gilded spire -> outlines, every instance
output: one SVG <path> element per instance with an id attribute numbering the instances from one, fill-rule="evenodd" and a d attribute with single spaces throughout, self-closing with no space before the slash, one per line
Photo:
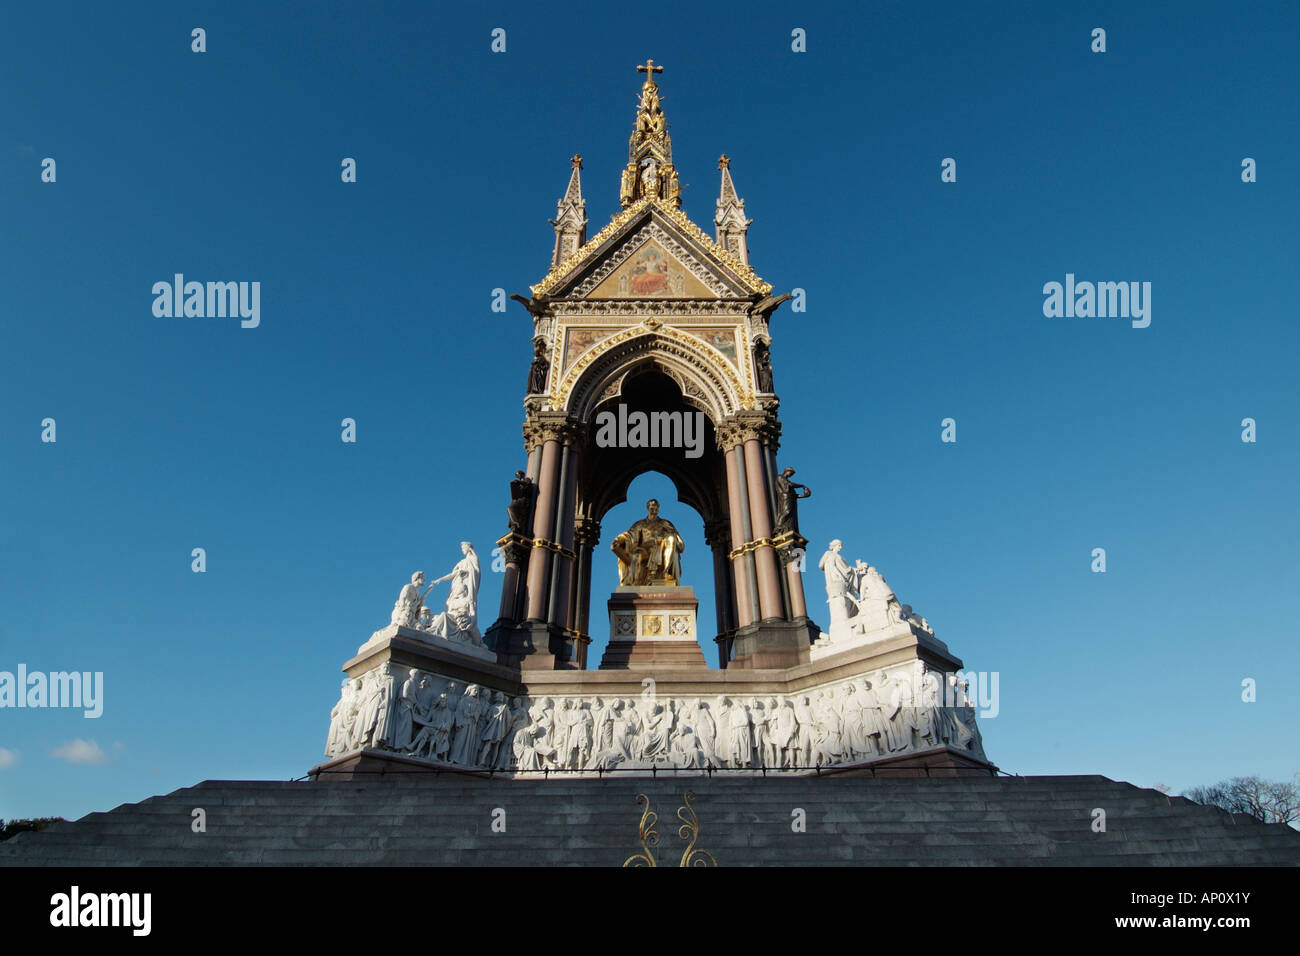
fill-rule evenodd
<path id="1" fill-rule="evenodd" d="M 652 59 L 636 69 L 646 74 L 639 102 L 635 128 L 629 143 L 629 160 L 621 178 L 620 203 L 625 208 L 640 199 L 647 198 L 670 202 L 675 207 L 680 207 L 678 176 L 672 161 L 671 142 L 657 84 L 653 75 L 663 72 L 664 67 L 655 65 Z"/>
<path id="2" fill-rule="evenodd" d="M 744 202 L 737 195 L 729 169 L 731 161 L 725 154 L 720 157 L 718 167 L 721 172 L 720 196 L 717 202 L 715 220 L 717 243 L 748 266 L 747 239 L 747 230 L 752 221 L 745 218 Z"/>
<path id="3" fill-rule="evenodd" d="M 582 157 L 576 153 L 571 160 L 571 176 L 564 195 L 557 205 L 557 219 L 551 221 L 556 233 L 556 240 L 553 254 L 552 267 L 575 253 L 586 242 L 586 224 L 585 203 L 581 191 L 580 172 L 582 168 Z"/>

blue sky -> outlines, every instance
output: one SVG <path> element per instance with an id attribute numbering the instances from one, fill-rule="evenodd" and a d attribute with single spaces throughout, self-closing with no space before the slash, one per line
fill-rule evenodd
<path id="1" fill-rule="evenodd" d="M 14 7 L 0 32 L 0 588 L 0 669 L 104 671 L 105 713 L 96 721 L 65 711 L 0 710 L 0 816 L 78 815 L 213 778 L 296 777 L 320 760 L 342 664 L 386 617 L 412 569 L 445 574 L 468 537 L 484 556 L 503 530 L 508 477 L 523 461 L 520 427 L 532 327 L 523 309 L 491 313 L 491 289 L 523 292 L 546 273 L 570 155 L 580 151 L 592 234 L 613 215 L 644 59 L 656 59 L 687 214 L 710 232 L 722 151 L 748 208 L 752 265 L 778 292 L 805 288 L 808 311 L 776 313 L 772 354 L 785 431 L 780 456 L 814 490 L 800 517 L 817 553 L 838 536 L 848 557 L 872 561 L 970 668 L 1000 672 L 1001 714 L 983 725 L 989 756 L 1013 773 L 1095 773 L 1176 790 L 1242 773 L 1284 779 L 1296 772 L 1297 570 L 1297 154 L 1296 8 L 1291 4 L 1060 4 L 586 5 L 563 17 L 547 6 L 55 4 Z M 262 323 L 153 317 L 151 285 L 178 272 L 196 279 L 261 281 Z M 1043 283 L 1078 278 L 1152 282 L 1152 323 L 1043 317 Z M 604 528 L 630 525 L 653 494 L 687 537 L 685 570 L 712 622 L 710 576 L 700 521 L 657 475 L 646 475 Z M 97 742 L 103 763 L 72 763 L 52 753 L 77 738 Z M 606 533 L 592 594 L 598 610 L 615 574 Z M 485 624 L 495 616 L 500 577 L 486 573 L 479 602 Z M 825 625 L 824 594 L 812 578 L 808 603 Z M 341 158 L 357 158 L 358 182 L 340 183 Z M 940 183 L 942 158 L 957 159 L 957 183 Z M 207 53 L 189 51 L 194 26 L 207 29 Z M 506 53 L 489 52 L 492 28 L 507 29 Z M 340 442 L 342 418 L 357 420 L 357 444 Z M 190 572 L 192 548 L 207 549 L 207 573 Z M 957 420 L 958 442 L 939 442 L 943 418 Z M 1242 158 L 1258 161 L 1258 183 L 1241 182 Z M 57 183 L 40 182 L 42 158 L 57 160 Z M 1240 441 L 1242 418 L 1258 421 L 1258 442 Z M 1090 572 L 1094 547 L 1107 549 L 1107 573 Z M 57 420 L 57 443 L 40 442 L 43 418 Z M 1096 26 L 1107 29 L 1107 53 L 1089 51 Z M 790 51 L 793 28 L 807 30 L 807 53 Z M 1242 679 L 1257 680 L 1258 701 L 1241 702 Z"/>

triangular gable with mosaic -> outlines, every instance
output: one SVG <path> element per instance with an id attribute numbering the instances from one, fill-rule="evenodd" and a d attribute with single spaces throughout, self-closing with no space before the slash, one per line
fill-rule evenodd
<path id="1" fill-rule="evenodd" d="M 532 287 L 533 296 L 553 298 L 624 299 L 746 299 L 767 294 L 771 289 L 747 265 L 710 238 L 670 201 L 656 198 L 641 199 L 615 217 L 607 228 L 558 265 L 538 284 Z"/>

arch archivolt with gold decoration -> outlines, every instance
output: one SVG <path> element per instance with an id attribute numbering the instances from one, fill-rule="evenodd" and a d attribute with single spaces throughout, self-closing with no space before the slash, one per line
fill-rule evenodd
<path id="1" fill-rule="evenodd" d="M 674 380 L 681 390 L 684 400 L 708 415 L 716 427 L 724 419 L 740 410 L 754 407 L 754 394 L 746 389 L 738 373 L 722 354 L 694 335 L 670 327 L 642 325 L 624 330 L 604 340 L 580 358 L 568 371 L 548 400 L 551 410 L 566 411 L 577 421 L 589 422 L 597 405 L 621 392 L 622 383 L 630 371 L 650 362 Z"/>

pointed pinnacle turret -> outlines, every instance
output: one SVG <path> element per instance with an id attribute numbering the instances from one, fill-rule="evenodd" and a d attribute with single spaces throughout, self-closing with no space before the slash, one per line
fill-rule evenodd
<path id="1" fill-rule="evenodd" d="M 720 194 L 717 203 L 715 219 L 716 233 L 716 241 L 748 266 L 747 237 L 747 228 L 753 222 L 745 217 L 744 201 L 738 197 L 729 169 L 731 161 L 725 154 L 720 157 L 718 167 L 721 172 Z"/>
<path id="2" fill-rule="evenodd" d="M 646 74 L 641 93 L 635 128 L 629 143 L 629 160 L 622 176 L 619 201 L 624 208 L 643 198 L 664 200 L 680 208 L 678 176 L 672 161 L 671 143 L 654 74 L 663 72 L 664 67 L 655 65 L 652 59 L 636 69 Z"/>
<path id="3" fill-rule="evenodd" d="M 582 168 L 582 157 L 576 153 L 570 161 L 572 169 L 570 179 L 564 195 L 557 205 L 557 219 L 549 221 L 555 227 L 556 238 L 552 262 L 552 268 L 579 249 L 585 243 L 587 220 L 585 210 L 585 203 L 581 191 L 580 172 Z"/>

